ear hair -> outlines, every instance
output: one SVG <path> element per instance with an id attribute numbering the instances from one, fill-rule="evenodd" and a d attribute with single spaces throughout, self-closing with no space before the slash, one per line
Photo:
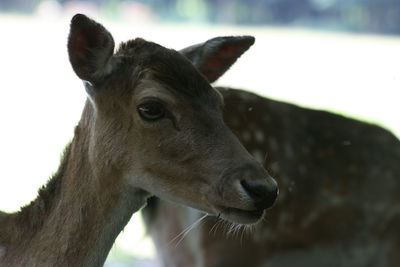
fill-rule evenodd
<path id="1" fill-rule="evenodd" d="M 93 84 L 95 84 L 107 75 L 111 73 L 113 67 L 111 61 L 114 50 L 114 41 L 112 35 L 100 24 L 81 14 L 77 14 L 71 19 L 70 31 L 68 41 L 68 51 L 71 64 L 78 77 Z"/>
<path id="2" fill-rule="evenodd" d="M 200 44 L 194 45 L 181 50 L 179 51 L 192 62 L 195 66 L 208 80 L 211 84 L 221 76 L 235 63 L 238 58 L 254 44 L 255 38 L 251 36 L 230 36 L 228 37 L 217 37 Z"/>

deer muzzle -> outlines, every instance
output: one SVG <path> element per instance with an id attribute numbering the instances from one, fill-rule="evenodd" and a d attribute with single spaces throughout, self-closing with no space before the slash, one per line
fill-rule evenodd
<path id="1" fill-rule="evenodd" d="M 241 164 L 237 164 L 236 167 L 228 168 L 222 173 L 214 193 L 210 198 L 219 215 L 223 218 L 233 222 L 246 224 L 258 222 L 263 217 L 265 210 L 269 208 L 274 204 L 278 194 L 278 187 L 276 182 L 258 162 L 253 160 Z"/>

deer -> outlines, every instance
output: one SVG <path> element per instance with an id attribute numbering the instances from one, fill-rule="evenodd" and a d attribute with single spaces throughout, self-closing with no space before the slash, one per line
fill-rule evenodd
<path id="1" fill-rule="evenodd" d="M 214 38 L 181 52 L 138 38 L 121 43 L 116 51 L 113 36 L 104 26 L 82 14 L 76 14 L 71 20 L 67 46 L 69 58 L 73 71 L 83 82 L 87 97 L 81 118 L 76 126 L 72 140 L 65 150 L 58 171 L 39 191 L 37 198 L 16 213 L 0 213 L 0 266 L 102 266 L 117 236 L 128 222 L 132 215 L 146 205 L 148 198 L 154 196 L 201 210 L 205 216 L 212 215 L 239 225 L 252 225 L 263 219 L 267 209 L 273 205 L 278 194 L 277 183 L 261 164 L 246 150 L 222 119 L 223 96 L 209 84 L 216 78 L 205 70 L 215 69 L 223 74 L 254 42 L 254 36 L 231 36 Z"/>
<path id="2" fill-rule="evenodd" d="M 216 87 L 224 98 L 225 108 L 223 114 L 225 122 L 251 154 L 269 170 L 279 185 L 280 193 L 273 209 L 268 212 L 264 220 L 248 229 L 233 227 L 216 217 L 208 217 L 195 227 L 178 243 L 173 239 L 202 215 L 199 211 L 153 197 L 142 212 L 147 230 L 155 244 L 158 256 L 165 267 L 182 267 L 186 266 L 207 267 L 307 267 L 311 266 L 326 267 L 330 266 L 353 267 L 395 267 L 400 265 L 400 140 L 389 131 L 378 126 L 321 110 L 315 110 L 277 101 L 240 89 Z"/>

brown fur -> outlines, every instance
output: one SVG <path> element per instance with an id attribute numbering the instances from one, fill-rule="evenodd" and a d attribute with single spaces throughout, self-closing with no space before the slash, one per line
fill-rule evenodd
<path id="1" fill-rule="evenodd" d="M 0 266 L 102 266 L 115 239 L 134 213 L 144 205 L 149 196 L 155 195 L 214 214 L 235 222 L 253 223 L 261 219 L 265 208 L 271 206 L 277 195 L 277 185 L 261 165 L 253 159 L 223 122 L 221 110 L 221 96 L 206 80 L 189 61 L 176 51 L 139 39 L 123 43 L 114 55 L 114 42 L 110 33 L 101 25 L 83 15 L 78 14 L 72 18 L 68 46 L 69 58 L 75 72 L 84 82 L 88 97 L 73 139 L 64 154 L 59 170 L 39 193 L 38 198 L 15 214 L 0 214 Z M 139 108 L 150 100 L 161 104 L 164 116 L 154 120 L 145 119 Z M 220 42 L 235 43 L 234 38 L 224 39 Z M 213 46 L 216 55 L 218 46 Z M 241 186 L 245 180 L 247 187 Z M 224 182 L 228 177 L 229 183 Z"/>
<path id="2" fill-rule="evenodd" d="M 152 200 L 149 206 L 144 209 L 147 226 L 166 267 L 186 267 L 185 261 L 191 260 L 190 266 L 215 267 L 270 267 L 312 266 L 325 267 L 331 266 L 352 267 L 400 267 L 400 141 L 391 133 L 377 126 L 322 111 L 306 109 L 286 103 L 270 100 L 245 91 L 220 88 L 225 100 L 224 119 L 248 150 L 269 168 L 280 184 L 280 194 L 276 204 L 267 214 L 266 218 L 251 231 L 240 231 L 229 233 L 227 225 L 216 218 L 209 217 L 199 226 L 192 230 L 178 246 L 170 240 L 202 215 L 190 208 L 178 206 L 168 202 Z"/>

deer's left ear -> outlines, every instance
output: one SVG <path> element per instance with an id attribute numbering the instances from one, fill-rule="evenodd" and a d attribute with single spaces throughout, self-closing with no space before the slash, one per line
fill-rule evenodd
<path id="1" fill-rule="evenodd" d="M 114 50 L 114 41 L 112 35 L 100 24 L 81 14 L 77 14 L 71 19 L 70 31 L 68 41 L 68 51 L 71 64 L 78 77 L 93 84 L 101 80 L 105 76 L 111 72 L 112 68 L 111 60 Z"/>
<path id="2" fill-rule="evenodd" d="M 254 44 L 255 38 L 251 36 L 232 36 L 228 37 L 217 37 L 200 44 L 194 45 L 181 50 L 179 52 L 189 59 L 202 74 L 207 78 L 210 83 L 212 83 L 225 73 L 238 58 Z"/>

